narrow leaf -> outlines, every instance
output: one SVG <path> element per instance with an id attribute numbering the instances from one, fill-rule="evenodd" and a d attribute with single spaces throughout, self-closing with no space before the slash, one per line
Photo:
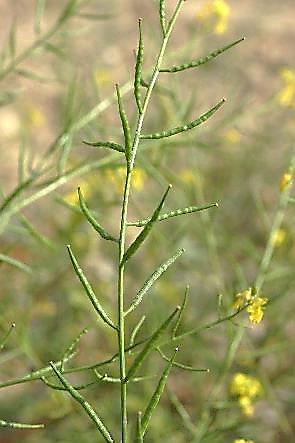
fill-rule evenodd
<path id="1" fill-rule="evenodd" d="M 31 236 L 36 239 L 39 243 L 51 249 L 55 249 L 55 247 L 53 243 L 47 237 L 40 233 L 26 217 L 21 214 L 20 213 L 20 218 L 21 222 Z"/>
<path id="2" fill-rule="evenodd" d="M 26 171 L 26 146 L 24 138 L 22 137 L 19 144 L 18 164 L 18 183 L 20 184 L 24 182 L 25 181 Z"/>
<path id="3" fill-rule="evenodd" d="M 164 72 L 171 73 L 179 72 L 184 70 L 192 68 L 197 67 L 206 63 L 215 58 L 219 55 L 241 42 L 245 40 L 245 37 L 244 37 L 237 40 L 230 44 L 216 50 L 212 52 L 208 55 L 199 59 L 199 60 L 184 64 L 180 65 L 172 66 L 174 67 L 164 69 L 160 69 L 160 72 Z"/>
<path id="4" fill-rule="evenodd" d="M 173 364 L 173 366 L 187 371 L 194 372 L 203 372 L 208 373 L 211 371 L 207 368 L 196 368 L 174 361 Z M 161 356 L 165 361 L 169 362 L 170 360 L 161 350 L 158 346 L 156 349 Z"/>
<path id="5" fill-rule="evenodd" d="M 137 421 L 136 432 L 136 436 L 135 443 L 143 443 L 143 436 L 141 430 L 141 421 L 142 413 L 140 410 L 137 415 Z"/>
<path id="6" fill-rule="evenodd" d="M 60 25 L 62 24 L 72 16 L 76 14 L 78 9 L 79 0 L 69 0 L 61 14 L 58 19 L 58 24 Z"/>
<path id="7" fill-rule="evenodd" d="M 12 60 L 15 58 L 16 48 L 16 23 L 14 22 L 11 26 L 9 34 L 9 40 L 8 44 L 9 56 Z"/>
<path id="8" fill-rule="evenodd" d="M 10 326 L 10 328 L 8 330 L 0 340 L 0 351 L 2 351 L 5 345 L 6 344 L 9 337 L 15 327 L 15 323 L 12 323 Z"/>
<path id="9" fill-rule="evenodd" d="M 172 391 L 168 389 L 168 395 L 169 399 L 174 406 L 176 410 L 183 422 L 185 426 L 191 433 L 193 437 L 196 435 L 197 431 L 197 427 L 187 411 L 184 406 L 177 397 Z"/>
<path id="10" fill-rule="evenodd" d="M 56 385 L 48 381 L 45 377 L 41 377 L 41 380 L 44 384 L 52 389 L 62 391 L 67 391 L 67 390 L 64 386 L 58 385 Z M 74 389 L 79 391 L 80 390 L 88 388 L 90 386 L 94 386 L 92 385 L 96 384 L 96 381 L 93 381 L 82 385 L 76 386 L 72 386 Z"/>
<path id="11" fill-rule="evenodd" d="M 114 150 L 120 152 L 125 152 L 125 150 L 123 146 L 119 144 L 111 142 L 105 142 L 101 141 L 93 142 L 82 141 L 84 144 L 95 147 L 106 147 Z"/>
<path id="12" fill-rule="evenodd" d="M 179 311 L 180 307 L 178 306 L 153 334 L 142 350 L 137 356 L 128 371 L 124 381 L 126 384 L 130 380 L 142 363 L 143 361 L 150 353 L 156 345 L 158 340 L 168 327 L 176 314 Z"/>
<path id="13" fill-rule="evenodd" d="M 47 42 L 43 45 L 44 49 L 45 49 L 61 59 L 61 60 L 65 60 L 69 57 L 63 49 L 49 42 Z"/>
<path id="14" fill-rule="evenodd" d="M 134 92 L 135 98 L 138 108 L 140 114 L 142 113 L 141 96 L 141 92 L 142 68 L 144 53 L 144 44 L 142 31 L 142 27 L 141 25 L 142 19 L 139 19 L 139 41 L 137 53 L 136 64 L 135 69 L 134 88 Z"/>
<path id="15" fill-rule="evenodd" d="M 119 86 L 116 83 L 116 88 L 118 104 L 119 115 L 120 115 L 122 127 L 124 135 L 125 145 L 125 155 L 127 163 L 128 168 L 129 166 L 131 161 L 132 153 L 132 148 L 131 133 L 126 113 L 124 109 L 123 104 L 121 97 Z"/>
<path id="16" fill-rule="evenodd" d="M 64 363 L 71 357 L 69 356 L 73 356 L 76 351 L 76 349 L 82 337 L 87 333 L 88 333 L 88 329 L 86 328 L 85 327 L 71 343 L 66 349 L 63 354 L 61 360 L 61 372 L 63 372 L 64 368 Z"/>
<path id="17" fill-rule="evenodd" d="M 136 295 L 132 301 L 130 306 L 128 309 L 125 313 L 125 315 L 126 315 L 133 311 L 142 300 L 144 296 L 146 293 L 161 275 L 167 270 L 169 266 L 173 264 L 176 260 L 178 258 L 182 255 L 185 250 L 183 248 L 178 250 L 175 254 L 166 261 L 159 266 L 148 279 L 147 279 L 142 287 Z"/>
<path id="18" fill-rule="evenodd" d="M 197 126 L 201 125 L 203 123 L 210 117 L 225 103 L 226 99 L 223 98 L 220 102 L 219 102 L 213 107 L 205 113 L 195 120 L 194 120 L 186 125 L 181 126 L 165 131 L 158 133 L 143 135 L 140 136 L 141 139 L 159 139 L 172 136 L 189 130 L 192 129 Z"/>
<path id="19" fill-rule="evenodd" d="M 35 11 L 34 29 L 36 34 L 40 34 L 41 32 L 41 22 L 43 17 L 46 1 L 47 0 L 37 0 Z"/>
<path id="20" fill-rule="evenodd" d="M 162 221 L 174 217 L 181 215 L 197 212 L 208 209 L 214 207 L 218 207 L 218 203 L 214 203 L 204 206 L 200 207 L 196 206 L 192 206 L 183 208 L 179 208 L 173 211 L 164 214 L 160 214 L 157 220 L 158 221 Z M 141 227 L 146 225 L 150 220 L 150 217 L 145 219 L 133 222 L 128 222 L 127 224 L 128 226 L 132 226 Z"/>
<path id="21" fill-rule="evenodd" d="M 23 69 L 15 69 L 15 73 L 25 78 L 29 78 L 31 80 L 42 83 L 52 83 L 56 81 L 56 79 L 54 78 L 50 78 L 40 75 L 35 72 L 29 70 Z"/>
<path id="22" fill-rule="evenodd" d="M 73 253 L 70 245 L 67 245 L 67 247 L 70 257 L 73 266 L 76 273 L 84 288 L 86 293 L 98 315 L 101 317 L 104 322 L 114 329 L 117 330 L 117 328 L 105 312 L 98 301 L 94 292 L 91 286 L 81 268 L 78 263 L 76 258 Z"/>
<path id="23" fill-rule="evenodd" d="M 59 380 L 69 393 L 83 408 L 92 421 L 95 423 L 97 428 L 101 433 L 105 440 L 110 443 L 114 443 L 114 440 L 106 427 L 95 411 L 92 407 L 76 389 L 72 387 L 68 381 L 62 375 L 53 362 L 50 362 L 50 364 L 57 377 Z"/>
<path id="24" fill-rule="evenodd" d="M 163 37 L 167 36 L 166 35 L 166 17 L 165 4 L 165 0 L 160 0 L 159 5 L 159 13 L 161 28 L 162 29 Z"/>
<path id="25" fill-rule="evenodd" d="M 43 428 L 46 426 L 43 424 L 29 424 L 14 422 L 9 422 L 2 420 L 0 420 L 0 427 L 4 427 L 16 429 L 38 429 Z"/>
<path id="26" fill-rule="evenodd" d="M 167 197 L 168 193 L 172 186 L 170 183 L 162 198 L 160 203 L 156 209 L 155 210 L 151 218 L 147 224 L 145 225 L 143 229 L 130 246 L 125 253 L 120 264 L 120 266 L 124 265 L 138 249 L 146 238 L 149 233 L 150 233 L 151 229 L 157 220 L 160 212 L 162 208 Z"/>
<path id="27" fill-rule="evenodd" d="M 80 206 L 83 213 L 88 221 L 91 225 L 100 235 L 100 236 L 106 240 L 110 240 L 115 242 L 119 241 L 111 235 L 106 231 L 104 229 L 97 221 L 93 216 L 87 207 L 86 202 L 83 196 L 82 192 L 80 188 L 78 188 L 78 193 Z"/>
<path id="28" fill-rule="evenodd" d="M 138 333 L 138 332 L 143 324 L 145 320 L 146 316 L 144 315 L 143 315 L 133 329 L 132 334 L 131 332 L 129 347 L 130 348 L 134 345 L 135 339 Z M 131 355 L 132 353 L 132 349 L 130 349 L 129 354 Z"/>
<path id="29" fill-rule="evenodd" d="M 174 338 L 176 336 L 178 328 L 180 324 L 183 314 L 186 304 L 189 291 L 189 285 L 187 285 L 185 291 L 185 292 L 183 300 L 178 316 L 174 328 L 173 326 L 172 334 L 172 338 Z"/>
<path id="30" fill-rule="evenodd" d="M 31 177 L 22 183 L 17 186 L 4 200 L 0 207 L 0 215 L 9 204 L 24 190 L 30 186 L 36 178 L 36 176 L 33 176 Z"/>
<path id="31" fill-rule="evenodd" d="M 115 16 L 115 14 L 104 14 L 86 13 L 82 13 L 82 12 L 77 14 L 78 17 L 87 20 L 95 21 L 102 20 L 109 20 L 114 18 Z"/>
<path id="32" fill-rule="evenodd" d="M 8 264 L 17 268 L 29 274 L 30 274 L 33 272 L 32 268 L 20 261 L 4 254 L 0 254 L 0 265 L 2 262 Z"/>
<path id="33" fill-rule="evenodd" d="M 152 396 L 142 417 L 141 422 L 141 432 L 143 436 L 146 432 L 152 415 L 160 400 L 166 385 L 169 374 L 174 362 L 175 358 L 178 348 L 176 348 L 168 364 L 164 370 L 159 381 L 157 386 Z"/>

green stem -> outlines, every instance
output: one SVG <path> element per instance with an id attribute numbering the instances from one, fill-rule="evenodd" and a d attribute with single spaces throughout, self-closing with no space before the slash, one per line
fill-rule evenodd
<path id="1" fill-rule="evenodd" d="M 274 218 L 270 233 L 267 242 L 266 246 L 260 265 L 259 271 L 254 285 L 258 295 L 260 293 L 266 278 L 267 274 L 274 252 L 275 246 L 274 237 L 275 233 L 279 230 L 282 224 L 284 218 L 287 205 L 288 205 L 291 187 L 290 185 L 282 194 L 279 202 L 279 206 Z"/>
<path id="2" fill-rule="evenodd" d="M 174 26 L 182 5 L 185 0 L 179 0 L 169 24 L 158 55 L 153 72 L 144 100 L 141 113 L 139 114 L 133 141 L 131 158 L 127 168 L 126 178 L 123 199 L 121 217 L 121 224 L 119 240 L 119 258 L 118 281 L 118 333 L 119 355 L 120 369 L 121 391 L 121 421 L 122 443 L 128 443 L 128 431 L 127 427 L 128 423 L 127 410 L 127 385 L 125 380 L 126 376 L 125 345 L 124 301 L 124 275 L 125 265 L 122 261 L 125 250 L 125 246 L 127 223 L 128 204 L 131 186 L 131 182 L 132 174 L 141 132 L 146 112 L 153 89 L 160 71 L 160 68 L 168 41 Z"/>

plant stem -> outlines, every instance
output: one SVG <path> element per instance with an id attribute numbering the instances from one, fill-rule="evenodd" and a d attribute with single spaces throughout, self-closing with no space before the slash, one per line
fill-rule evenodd
<path id="1" fill-rule="evenodd" d="M 0 72 L 0 81 L 1 81 L 9 74 L 15 70 L 20 63 L 24 61 L 31 56 L 34 51 L 40 47 L 41 47 L 55 34 L 60 27 L 61 26 L 59 22 L 56 22 L 45 34 L 38 39 L 34 41 L 31 45 L 15 58 L 9 63 L 7 67 Z"/>
<path id="2" fill-rule="evenodd" d="M 127 427 L 128 423 L 127 410 L 127 385 L 125 380 L 126 374 L 125 349 L 125 335 L 124 312 L 124 276 L 125 264 L 121 264 L 125 249 L 127 222 L 128 205 L 131 186 L 131 179 L 141 132 L 145 116 L 151 95 L 153 89 L 160 71 L 160 67 L 168 41 L 174 26 L 182 5 L 185 0 L 179 0 L 169 24 L 158 55 L 153 72 L 144 100 L 141 113 L 139 114 L 132 146 L 132 151 L 131 160 L 127 168 L 126 178 L 122 205 L 119 244 L 119 257 L 118 280 L 118 336 L 121 386 L 121 421 L 122 443 L 128 443 L 128 431 Z"/>

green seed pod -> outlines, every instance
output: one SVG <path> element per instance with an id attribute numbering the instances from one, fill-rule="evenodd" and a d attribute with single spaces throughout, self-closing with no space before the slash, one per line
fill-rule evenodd
<path id="1" fill-rule="evenodd" d="M 184 64 L 180 65 L 177 65 L 170 68 L 164 69 L 160 69 L 160 72 L 174 73 L 177 72 L 184 71 L 184 70 L 200 66 L 208 62 L 232 47 L 245 40 L 244 36 L 243 38 L 240 39 L 230 44 L 216 50 L 212 52 L 208 55 L 199 59 L 199 60 Z"/>
<path id="2" fill-rule="evenodd" d="M 124 109 L 123 104 L 120 93 L 119 87 L 116 83 L 116 88 L 118 104 L 119 113 L 121 120 L 122 127 L 124 135 L 125 145 L 125 155 L 128 167 L 130 163 L 132 155 L 132 148 L 131 133 L 130 128 L 125 110 Z"/>
<path id="3" fill-rule="evenodd" d="M 159 139 L 172 136 L 186 131 L 192 129 L 197 126 L 201 125 L 203 123 L 210 117 L 225 103 L 226 99 L 223 98 L 223 99 L 208 111 L 200 116 L 198 119 L 194 120 L 186 125 L 180 126 L 167 131 L 164 131 L 160 133 L 156 133 L 147 135 L 141 135 L 140 138 L 143 139 Z"/>
<path id="4" fill-rule="evenodd" d="M 142 30 L 141 25 L 142 19 L 139 19 L 139 42 L 137 54 L 135 70 L 134 87 L 134 93 L 139 112 L 140 114 L 142 113 L 141 96 L 141 90 L 140 92 L 142 77 L 142 68 L 144 52 L 144 46 Z"/>
<path id="5" fill-rule="evenodd" d="M 112 142 L 106 142 L 102 141 L 92 142 L 83 141 L 84 144 L 95 147 L 106 147 L 114 150 L 120 152 L 125 152 L 125 150 L 123 146 L 119 144 Z"/>
<path id="6" fill-rule="evenodd" d="M 159 10 L 160 22 L 163 35 L 164 38 L 166 34 L 166 17 L 165 4 L 165 0 L 160 0 L 159 5 Z"/>

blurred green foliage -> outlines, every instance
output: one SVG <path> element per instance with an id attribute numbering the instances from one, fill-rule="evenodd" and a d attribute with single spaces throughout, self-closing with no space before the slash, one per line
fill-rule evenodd
<path id="1" fill-rule="evenodd" d="M 180 20 L 167 54 L 167 64 L 181 64 L 209 53 L 244 35 L 249 36 L 246 42 L 200 68 L 177 74 L 162 73 L 145 124 L 147 134 L 184 124 L 209 109 L 219 97 L 227 96 L 228 102 L 215 117 L 197 130 L 153 143 L 145 141 L 139 151 L 131 198 L 130 218 L 135 221 L 149 216 L 168 182 L 174 185 L 166 204 L 167 211 L 187 206 L 218 202 L 219 207 L 160 223 L 130 266 L 127 281 L 131 299 L 154 269 L 181 247 L 186 247 L 186 253 L 155 285 L 145 301 L 130 318 L 128 335 L 144 313 L 148 316 L 138 334 L 139 339 L 151 333 L 182 300 L 186 285 L 190 285 L 186 311 L 179 333 L 199 328 L 229 314 L 236 293 L 255 285 L 267 243 L 273 245 L 273 254 L 263 280 L 262 294 L 269 300 L 262 323 L 252 328 L 244 314 L 210 329 L 184 337 L 176 359 L 191 367 L 210 368 L 210 373 L 186 372 L 174 368 L 147 437 L 146 442 L 228 442 L 240 437 L 260 442 L 290 442 L 294 436 L 294 321 L 294 199 L 292 195 L 278 229 L 270 239 L 271 228 L 279 207 L 281 177 L 289 170 L 294 154 L 294 129 L 295 77 L 286 48 L 286 57 L 280 48 L 289 37 L 278 36 L 272 22 L 278 7 L 283 24 L 293 3 L 287 0 L 285 6 L 272 1 L 272 9 L 265 13 L 231 2 L 231 9 L 218 20 L 218 10 L 202 5 L 187 2 L 187 11 Z M 121 154 L 83 145 L 82 140 L 110 139 L 121 144 L 122 138 L 114 98 L 113 83 L 119 83 L 133 124 L 135 117 L 131 94 L 133 65 L 132 50 L 137 45 L 136 20 L 140 13 L 144 22 L 146 55 L 145 69 L 148 73 L 161 32 L 154 13 L 154 5 L 140 2 L 106 2 L 68 1 L 63 11 L 59 2 L 37 2 L 24 11 L 21 4 L 14 10 L 6 1 L 7 16 L 0 70 L 2 89 L 0 98 L 1 160 L 1 246 L 0 267 L 1 291 L 1 336 L 5 336 L 12 322 L 16 324 L 1 350 L 1 382 L 19 378 L 62 358 L 64 351 L 86 325 L 90 331 L 81 338 L 77 353 L 68 366 L 79 367 L 109 359 L 118 350 L 115 338 L 99 322 L 72 269 L 65 245 L 70 243 L 105 309 L 116 316 L 116 252 L 113 245 L 103 241 L 86 222 L 79 208 L 76 188 L 80 186 L 90 208 L 112 235 L 117 235 L 122 186 Z M 3 388 L 0 392 L 0 418 L 8 422 L 45 423 L 44 430 L 1 429 L 0 442 L 93 442 L 98 435 L 93 425 L 65 393 L 48 389 L 40 380 Z M 119 430 L 118 385 L 99 381 L 90 370 L 68 376 L 74 385 L 96 382 L 82 391 L 92 404 L 97 405 L 110 428 Z M 129 410 L 135 426 L 136 413 L 150 396 L 166 362 L 154 352 L 141 369 L 141 374 L 154 377 L 130 386 Z M 264 387 L 255 402 L 253 415 L 247 418 L 229 388 L 233 375 L 238 372 L 253 374 Z M 118 378 L 117 364 L 113 363 L 98 370 Z M 269 38 L 279 56 L 273 60 L 263 42 Z M 266 20 L 270 23 L 259 35 L 258 25 Z M 130 240 L 138 233 L 137 228 L 130 228 Z M 17 261 L 9 264 L 5 256 Z"/>

